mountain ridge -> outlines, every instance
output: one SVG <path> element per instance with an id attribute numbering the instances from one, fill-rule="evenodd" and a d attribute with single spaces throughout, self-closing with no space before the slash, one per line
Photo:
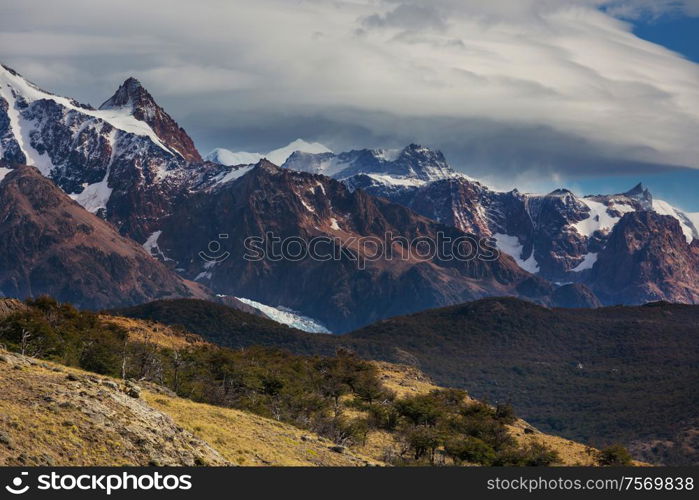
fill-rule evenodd
<path id="1" fill-rule="evenodd" d="M 134 304 L 162 296 L 196 296 L 202 298 L 210 296 L 200 285 L 184 280 L 148 255 L 142 247 L 117 233 L 108 223 L 86 211 L 33 167 L 19 166 L 8 173 L 0 182 L 0 291 L 6 296 L 24 297 L 51 294 L 62 300 L 74 302 L 82 307 L 102 308 L 127 303 Z"/>
<path id="2" fill-rule="evenodd" d="M 158 244 L 160 249 L 186 277 L 197 280 L 218 294 L 242 297 L 272 306 L 284 306 L 319 321 L 333 331 L 345 331 L 379 318 L 490 295 L 512 294 L 549 303 L 555 286 L 520 269 L 509 256 L 463 260 L 439 255 L 417 258 L 413 247 L 422 239 L 458 241 L 469 236 L 454 228 L 417 215 L 406 207 L 370 195 L 361 190 L 352 191 L 342 183 L 324 176 L 292 171 L 263 160 L 238 179 L 182 201 L 173 214 L 160 222 Z M 273 248 L 265 248 L 270 258 L 247 258 L 251 237 L 262 246 L 272 245 L 274 241 L 268 234 L 271 230 L 273 237 L 300 241 L 320 241 L 340 258 L 279 259 L 271 255 Z M 367 240 L 383 242 L 388 233 L 405 239 L 384 248 L 396 256 L 376 259 L 363 242 Z M 230 236 L 221 242 L 226 259 L 205 261 L 198 252 L 221 233 Z M 480 255 L 487 250 L 476 246 Z"/>
<path id="3" fill-rule="evenodd" d="M 578 196 L 563 187 L 545 195 L 522 193 L 515 189 L 508 192 L 495 191 L 477 181 L 456 173 L 440 160 L 429 160 L 436 165 L 446 165 L 437 176 L 424 178 L 405 172 L 416 171 L 420 163 L 407 162 L 414 167 L 403 167 L 402 174 L 394 172 L 381 157 L 380 151 L 363 150 L 333 155 L 293 154 L 283 167 L 303 171 L 323 173 L 342 181 L 352 189 L 361 189 L 376 196 L 385 198 L 410 208 L 419 214 L 479 236 L 494 238 L 500 250 L 512 256 L 521 268 L 554 282 L 592 284 L 587 281 L 601 251 L 605 248 L 614 228 L 626 213 L 647 211 L 676 218 L 689 245 L 699 237 L 699 232 L 692 215 L 681 211 L 661 200 L 656 200 L 641 182 L 623 194 Z M 641 285 L 620 301 L 637 303 L 664 298 L 668 300 L 697 300 L 690 284 L 687 280 L 674 286 L 676 290 L 664 295 L 650 292 L 643 294 Z M 697 268 L 689 265 L 678 272 L 687 274 L 697 273 Z M 607 304 L 621 300 L 606 295 Z M 343 163 L 338 167 L 338 158 L 352 157 Z M 660 253 L 646 258 L 663 258 Z M 444 158 L 433 152 L 433 158 Z M 621 254 L 615 258 L 623 259 Z"/>
<path id="4" fill-rule="evenodd" d="M 666 273 L 651 274 L 646 281 L 628 289 L 627 297 L 612 297 L 604 288 L 594 269 L 601 254 L 621 267 L 625 256 L 604 251 L 616 225 L 627 212 L 650 211 L 676 218 L 690 247 L 686 254 L 695 252 L 692 242 L 699 234 L 691 216 L 656 198 L 641 184 L 624 193 L 581 197 L 563 188 L 542 196 L 517 191 L 499 192 L 454 171 L 440 152 L 414 143 L 400 150 L 356 150 L 343 153 L 307 153 L 296 151 L 300 143 L 295 142 L 284 149 L 284 169 L 326 174 L 341 181 L 352 192 L 360 192 L 409 208 L 414 214 L 403 218 L 422 216 L 480 238 L 492 238 L 499 249 L 512 257 L 519 270 L 536 274 L 526 283 L 514 286 L 489 283 L 487 272 L 481 283 L 458 281 L 431 266 L 414 266 L 409 273 L 397 274 L 405 280 L 388 283 L 395 276 L 386 272 L 382 288 L 416 287 L 412 295 L 398 291 L 411 300 L 395 309 L 388 303 L 388 315 L 408 312 L 407 303 L 416 310 L 472 299 L 487 294 L 513 294 L 552 304 L 548 297 L 562 285 L 574 295 L 564 298 L 572 304 L 596 305 L 598 300 L 579 287 L 586 286 L 603 290 L 603 303 L 655 300 L 696 300 L 690 278 L 683 278 L 670 285 L 659 286 L 673 277 Z M 206 283 L 217 277 L 216 263 L 206 263 L 196 257 L 222 234 L 230 234 L 239 224 L 216 213 L 221 231 L 197 238 L 198 248 L 180 252 L 185 244 L 174 240 L 180 225 L 192 227 L 191 206 L 202 224 L 213 214 L 203 212 L 203 205 L 216 206 L 230 187 L 256 172 L 252 166 L 227 166 L 207 161 L 190 162 L 180 154 L 194 144 L 135 78 L 127 79 L 99 110 L 41 90 L 14 71 L 0 68 L 0 154 L 5 163 L 3 172 L 22 162 L 31 163 L 86 209 L 114 225 L 120 233 L 144 245 L 151 255 L 172 265 L 165 247 L 177 249 L 179 265 L 173 267 L 186 277 Z M 313 235 L 338 236 L 346 218 L 365 218 L 358 236 L 380 236 L 368 221 L 369 213 L 340 213 L 328 206 L 330 201 L 323 191 L 299 195 L 289 183 L 265 188 L 283 189 L 293 216 L 288 218 L 284 231 L 304 237 Z M 220 286 L 216 293 L 233 294 L 271 306 L 285 306 L 315 319 L 320 305 L 309 306 L 314 297 L 336 296 L 342 317 L 362 293 L 354 285 L 341 289 L 319 276 L 323 291 L 313 291 L 306 284 L 307 298 L 300 300 L 287 293 Z M 662 245 L 654 245 L 641 267 L 653 266 L 653 260 L 662 259 Z M 693 276 L 692 258 L 677 260 L 685 266 L 677 275 Z M 303 204 L 328 212 L 323 220 L 309 212 Z M 253 223 L 273 223 L 264 213 Z M 288 279 L 281 275 L 267 281 L 270 285 Z M 278 192 L 268 191 L 266 198 L 281 200 Z M 254 210 L 268 209 L 272 204 L 258 203 Z M 364 275 L 363 279 L 369 284 L 377 277 Z M 398 223 L 406 234 L 414 229 Z M 300 182 L 315 191 L 309 179 Z M 229 209 L 219 204 L 215 209 L 224 213 Z M 399 269 L 395 264 L 386 263 L 386 269 Z M 463 294 L 468 287 L 475 295 Z M 356 205 L 349 210 L 367 208 Z"/>

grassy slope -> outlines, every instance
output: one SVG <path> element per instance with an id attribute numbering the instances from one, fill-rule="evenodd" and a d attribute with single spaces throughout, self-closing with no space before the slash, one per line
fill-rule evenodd
<path id="1" fill-rule="evenodd" d="M 338 453 L 331 450 L 333 443 L 326 439 L 284 423 L 260 417 L 251 413 L 192 402 L 188 400 L 151 393 L 146 393 L 144 398 L 150 405 L 168 415 L 176 422 L 198 438 L 206 441 L 231 463 L 244 466 L 280 465 L 287 466 L 362 466 L 370 464 L 381 464 L 376 460 L 362 457 L 350 452 Z"/>
<path id="2" fill-rule="evenodd" d="M 119 381 L 50 363 L 3 352 L 0 356 L 0 440 L 0 465 L 255 465 L 360 466 L 377 462 L 349 452 L 340 454 L 330 450 L 332 443 L 309 432 L 246 412 L 195 403 L 164 393 L 153 386 L 136 400 L 114 385 Z"/>
<path id="3" fill-rule="evenodd" d="M 4 352 L 0 356 L 0 385 L 6 388 L 0 400 L 0 464 L 109 465 L 139 464 L 184 465 L 201 464 L 224 465 L 357 466 L 380 463 L 387 452 L 396 453 L 401 447 L 391 434 L 381 431 L 371 431 L 366 444 L 340 454 L 332 450 L 333 443 L 308 431 L 242 411 L 197 403 L 177 397 L 168 391 L 149 384 L 139 398 L 128 397 L 119 381 L 55 364 Z M 180 348 L 205 342 L 200 337 L 155 322 L 109 316 L 104 319 L 127 329 L 132 340 L 150 342 L 166 348 Z M 543 443 L 557 451 L 564 465 L 594 465 L 593 451 L 581 444 L 541 433 L 522 420 L 510 427 L 511 434 L 521 443 L 532 441 Z M 416 368 L 377 361 L 381 382 L 400 397 L 426 393 L 440 388 Z"/>
<path id="4" fill-rule="evenodd" d="M 298 446 L 299 440 L 303 435 L 309 440 L 309 434 L 290 426 L 278 423 L 278 433 L 288 433 L 292 437 L 282 449 L 276 437 L 274 447 L 264 447 L 270 432 L 259 428 L 259 418 L 248 413 L 194 403 L 186 400 L 145 395 L 149 403 L 171 416 L 181 425 L 198 437 L 216 444 L 235 442 L 236 446 L 217 448 L 229 460 L 235 463 L 261 465 L 272 463 L 281 459 L 288 465 L 306 465 L 309 459 L 313 459 L 314 451 L 307 452 Z M 544 434 L 521 419 L 509 428 L 511 433 L 519 443 L 539 442 L 555 450 L 562 459 L 562 465 L 595 465 L 594 448 L 556 436 Z M 116 316 L 104 316 L 105 319 L 128 329 L 129 333 L 137 339 L 156 343 L 164 347 L 179 347 L 204 342 L 200 337 L 154 322 Z M 440 389 L 429 377 L 414 367 L 384 362 L 373 362 L 379 370 L 381 383 L 399 397 L 423 394 Z M 388 450 L 396 451 L 400 446 L 387 432 L 371 431 L 366 444 L 357 448 L 358 453 L 380 461 Z M 337 454 L 331 453 L 322 462 L 326 464 L 337 458 Z M 320 437 L 321 442 L 329 443 Z M 247 423 L 238 426 L 241 421 Z"/>
<path id="5" fill-rule="evenodd" d="M 319 336 L 269 324 L 261 336 L 244 316 L 201 301 L 164 301 L 124 310 L 126 315 L 157 320 L 169 324 L 180 324 L 210 340 L 233 348 L 258 343 L 279 346 L 301 354 L 331 354 L 340 346 L 349 347 L 368 359 L 415 364 L 440 385 L 466 388 L 476 396 L 494 401 L 510 401 L 524 418 L 546 431 L 600 446 L 620 441 L 635 448 L 644 459 L 667 463 L 699 463 L 695 416 L 699 407 L 699 306 L 660 304 L 636 307 L 611 307 L 594 310 L 552 310 L 514 299 L 495 298 L 381 321 L 352 333 L 338 337 Z M 683 446 L 653 451 L 651 444 L 658 440 L 684 442 Z"/>

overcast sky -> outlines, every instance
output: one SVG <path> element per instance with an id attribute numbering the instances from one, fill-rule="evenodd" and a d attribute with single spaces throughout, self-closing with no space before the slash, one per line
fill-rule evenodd
<path id="1" fill-rule="evenodd" d="M 266 151 L 300 138 L 322 142 L 334 150 L 368 147 L 398 147 L 414 141 L 442 149 L 454 167 L 504 188 L 517 184 L 529 190 L 561 184 L 587 189 L 621 178 L 638 180 L 675 179 L 664 192 L 690 210 L 699 211 L 696 195 L 699 164 L 699 64 L 662 45 L 662 36 L 652 42 L 637 37 L 634 28 L 675 19 L 697 19 L 699 0 L 431 0 L 272 0 L 136 1 L 102 2 L 93 0 L 27 1 L 4 0 L 0 7 L 0 60 L 46 89 L 97 105 L 111 95 L 121 81 L 131 74 L 141 80 L 161 104 L 188 130 L 203 153 L 218 146 L 235 150 Z"/>

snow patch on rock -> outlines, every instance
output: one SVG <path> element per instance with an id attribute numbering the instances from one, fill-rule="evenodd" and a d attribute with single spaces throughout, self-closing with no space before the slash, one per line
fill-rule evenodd
<path id="1" fill-rule="evenodd" d="M 82 206 L 90 213 L 96 213 L 101 209 L 105 209 L 111 196 L 112 190 L 108 185 L 108 177 L 109 173 L 107 173 L 102 181 L 89 185 L 84 185 L 84 188 L 82 192 L 77 194 L 71 194 L 70 197 Z"/>
<path id="2" fill-rule="evenodd" d="M 13 169 L 3 168 L 5 167 L 0 167 L 0 182 L 2 182 L 6 175 L 10 173 L 12 170 Z"/>
<path id="3" fill-rule="evenodd" d="M 584 256 L 583 262 L 581 262 L 574 268 L 570 271 L 576 272 L 580 272 L 592 268 L 597 260 L 598 256 L 598 253 L 589 253 Z"/>
<path id="4" fill-rule="evenodd" d="M 297 329 L 311 333 L 317 333 L 330 334 L 333 333 L 319 322 L 311 318 L 302 315 L 288 308 L 282 306 L 276 307 L 269 306 L 246 298 L 236 297 L 240 301 L 260 311 L 273 320 L 279 323 L 284 324 Z"/>
<path id="5" fill-rule="evenodd" d="M 496 240 L 496 244 L 499 249 L 511 256 L 522 269 L 533 274 L 539 272 L 539 265 L 534 256 L 534 250 L 532 247 L 532 254 L 526 259 L 522 259 L 523 246 L 517 237 L 501 233 L 494 233 L 492 237 Z"/>
<path id="6" fill-rule="evenodd" d="M 164 255 L 164 254 L 158 245 L 158 240 L 163 231 L 159 230 L 154 232 L 148 237 L 146 241 L 142 246 L 151 256 L 156 257 L 160 257 L 164 261 L 171 261 L 173 260 Z"/>
<path id="7" fill-rule="evenodd" d="M 668 215 L 677 219 L 688 243 L 691 243 L 693 239 L 699 237 L 698 230 L 699 232 L 699 227 L 683 212 L 677 209 L 668 203 L 662 200 L 654 199 L 652 207 L 655 212 L 661 215 Z"/>
<path id="8" fill-rule="evenodd" d="M 254 167 L 254 165 L 244 165 L 237 168 L 233 168 L 228 172 L 221 176 L 220 180 L 216 181 L 216 185 L 224 184 L 230 182 L 239 178 L 251 171 Z"/>
<path id="9" fill-rule="evenodd" d="M 590 237 L 598 230 L 603 232 L 610 231 L 621 218 L 610 215 L 605 204 L 582 197 L 581 201 L 587 205 L 590 210 L 588 218 L 574 224 L 573 227 L 583 236 Z"/>

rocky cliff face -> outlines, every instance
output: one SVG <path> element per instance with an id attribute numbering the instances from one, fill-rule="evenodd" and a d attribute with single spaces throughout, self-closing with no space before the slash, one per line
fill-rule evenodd
<path id="1" fill-rule="evenodd" d="M 0 184 L 0 293 L 4 296 L 22 298 L 49 294 L 62 301 L 69 301 L 86 308 L 102 308 L 130 303 L 135 304 L 161 297 L 207 297 L 201 287 L 187 282 L 148 255 L 142 247 L 130 240 L 119 235 L 109 224 L 86 211 L 32 167 L 22 166 L 7 174 Z"/>
<path id="2" fill-rule="evenodd" d="M 591 283 L 590 275 L 613 230 L 627 213 L 650 213 L 669 216 L 678 222 L 681 236 L 685 239 L 683 247 L 697 241 L 699 233 L 690 216 L 662 201 L 654 199 L 649 190 L 640 184 L 625 193 L 580 197 L 565 189 L 559 189 L 545 195 L 522 193 L 518 191 L 498 192 L 444 167 L 435 154 L 422 154 L 423 162 L 415 162 L 411 155 L 403 155 L 406 164 L 415 165 L 395 173 L 387 163 L 377 160 L 377 154 L 368 151 L 330 155 L 297 154 L 288 160 L 284 167 L 307 171 L 323 172 L 341 180 L 352 189 L 358 189 L 403 205 L 422 215 L 472 234 L 494 238 L 500 250 L 511 255 L 523 269 L 555 282 Z M 655 292 L 629 296 L 626 301 L 640 301 L 644 297 L 663 298 L 670 300 L 693 301 L 694 294 L 691 286 L 682 292 L 673 291 L 663 295 L 663 286 L 656 282 Z M 443 174 L 432 177 L 415 174 L 429 170 L 424 163 L 434 161 L 434 170 Z M 338 158 L 349 158 L 353 161 L 340 162 Z M 660 244 L 653 251 L 662 252 Z M 659 253 L 654 259 L 663 259 Z"/>
<path id="3" fill-rule="evenodd" d="M 584 200 L 563 188 L 544 195 L 525 194 L 515 190 L 508 192 L 496 192 L 477 182 L 458 176 L 426 183 L 414 188 L 407 188 L 388 184 L 361 182 L 363 176 L 356 176 L 348 180 L 355 185 L 377 196 L 384 197 L 405 205 L 423 215 L 471 233 L 495 238 L 502 251 L 509 253 L 529 271 L 536 272 L 545 278 L 557 281 L 573 281 L 578 278 L 572 273 L 585 259 L 591 248 L 598 248 L 601 234 L 585 234 L 576 230 L 575 225 L 581 221 L 594 216 Z M 522 264 L 529 261 L 528 267 Z"/>
<path id="4" fill-rule="evenodd" d="M 688 244 L 677 219 L 650 211 L 626 213 L 614 228 L 604 249 L 600 254 L 588 280 L 593 289 L 605 302 L 631 304 L 662 300 L 685 303 L 699 303 L 699 259 L 695 250 L 697 246 Z"/>
<path id="5" fill-rule="evenodd" d="M 164 220 L 158 240 L 158 248 L 186 276 L 197 280 L 221 294 L 241 296 L 274 306 L 283 305 L 319 320 L 335 331 L 344 331 L 380 318 L 491 295 L 515 294 L 547 302 L 553 286 L 521 270 L 509 256 L 464 262 L 439 257 L 420 259 L 415 252 L 414 243 L 420 238 L 438 241 L 438 232 L 455 239 L 466 235 L 461 231 L 420 216 L 402 206 L 373 197 L 362 191 L 351 191 L 341 183 L 325 177 L 282 169 L 263 161 L 239 179 L 193 197 L 179 206 L 172 216 Z M 315 239 L 322 238 L 317 249 L 321 259 L 307 254 L 297 259 L 292 257 L 274 258 L 267 235 L 269 231 L 291 243 L 288 248 L 291 254 Z M 250 237 L 260 237 L 266 257 L 256 261 L 245 258 L 246 239 Z M 387 233 L 403 240 L 393 243 L 393 258 L 375 258 L 377 243 L 383 244 Z M 219 252 L 210 258 L 202 257 L 211 241 L 216 241 Z M 407 242 L 414 246 L 409 256 Z M 347 252 L 336 254 L 343 245 Z"/>

